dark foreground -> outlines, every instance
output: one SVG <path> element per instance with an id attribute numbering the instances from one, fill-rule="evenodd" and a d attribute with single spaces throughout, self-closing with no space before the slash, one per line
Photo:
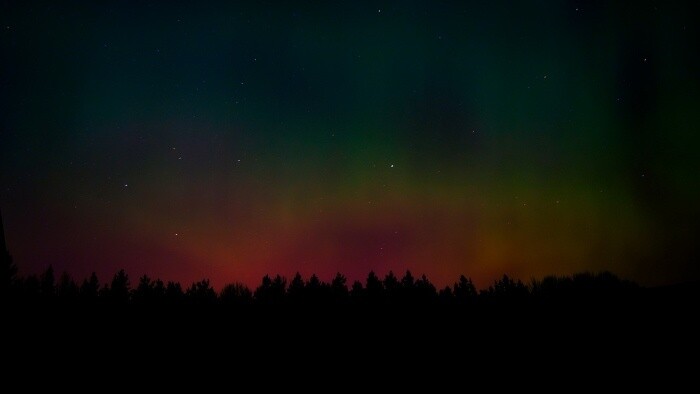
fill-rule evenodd
<path id="1" fill-rule="evenodd" d="M 223 302 L 209 303 L 115 303 L 98 300 L 67 303 L 57 299 L 46 302 L 13 302 L 7 303 L 5 325 L 10 346 L 81 346 L 136 349 L 140 346 L 180 349 L 212 349 L 227 345 L 243 348 L 258 344 L 265 347 L 278 345 L 315 346 L 346 352 L 358 350 L 355 346 L 401 347 L 424 351 L 469 347 L 538 344 L 564 347 L 613 343 L 617 346 L 643 347 L 655 344 L 667 347 L 687 347 L 696 345 L 700 326 L 698 319 L 700 287 L 695 284 L 648 289 L 638 288 L 632 292 L 587 297 L 562 297 L 492 298 L 481 296 L 467 302 L 431 300 L 401 301 L 367 299 L 357 302 L 347 299 L 342 302 L 321 301 L 233 304 Z"/>
<path id="2" fill-rule="evenodd" d="M 384 384 L 418 385 L 447 390 L 470 379 L 485 379 L 493 384 L 516 385 L 528 378 L 553 384 L 557 381 L 598 386 L 601 379 L 606 383 L 672 378 L 671 383 L 691 381 L 697 373 L 698 335 L 697 302 L 670 292 L 648 291 L 638 298 L 579 303 L 519 304 L 370 306 L 366 305 L 316 306 L 270 305 L 149 307 L 133 305 L 11 307 L 7 315 L 3 357 L 12 361 L 4 374 L 58 374 L 55 380 L 70 387 L 86 379 L 103 384 L 127 385 L 134 379 L 168 385 L 222 383 L 261 385 L 270 389 L 300 379 L 325 389 L 329 383 L 363 391 L 380 381 Z"/>
<path id="3" fill-rule="evenodd" d="M 378 280 L 372 273 L 365 285 L 349 288 L 293 279 L 290 284 L 268 278 L 253 292 L 239 286 L 228 287 L 217 293 L 205 281 L 196 283 L 185 291 L 170 293 L 161 284 L 142 278 L 133 290 L 118 274 L 108 286 L 66 286 L 56 285 L 16 287 L 5 300 L 4 317 L 5 358 L 12 361 L 5 375 L 24 370 L 71 370 L 75 377 L 86 373 L 109 374 L 118 371 L 135 371 L 148 376 L 168 371 L 180 378 L 201 370 L 254 371 L 249 377 L 299 369 L 311 377 L 345 375 L 388 376 L 389 371 L 401 371 L 416 379 L 431 371 L 457 377 L 475 366 L 492 371 L 536 370 L 543 374 L 599 371 L 616 376 L 632 372 L 636 378 L 664 370 L 686 377 L 694 376 L 698 348 L 700 284 L 696 283 L 646 289 L 604 273 L 545 280 L 526 285 L 505 277 L 479 293 L 465 277 L 452 287 L 438 291 L 425 280 Z"/>

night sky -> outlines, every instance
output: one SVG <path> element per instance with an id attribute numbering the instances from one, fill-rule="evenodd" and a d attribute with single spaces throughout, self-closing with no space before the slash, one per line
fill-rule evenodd
<path id="1" fill-rule="evenodd" d="M 222 6 L 219 2 L 137 2 L 3 1 L 0 10 L 0 201 L 8 246 L 21 273 L 39 272 L 50 264 L 81 278 L 95 270 L 104 281 L 121 267 L 134 277 L 144 274 L 188 283 L 206 277 L 216 286 L 235 281 L 256 285 L 264 274 L 317 274 L 328 281 L 338 270 L 352 279 L 363 279 L 369 270 L 424 273 L 437 285 L 446 285 L 466 273 L 481 287 L 504 273 L 526 280 L 544 275 L 607 270 L 649 286 L 700 278 L 700 154 L 700 37 L 695 2 L 636 1 L 626 2 L 548 1 L 246 2 Z"/>

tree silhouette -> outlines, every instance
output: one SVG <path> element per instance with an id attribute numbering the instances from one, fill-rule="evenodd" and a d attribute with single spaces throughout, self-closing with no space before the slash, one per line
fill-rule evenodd
<path id="1" fill-rule="evenodd" d="M 363 286 L 361 282 L 357 280 L 353 282 L 352 287 L 350 292 L 350 296 L 352 299 L 354 303 L 363 303 L 364 299 L 364 290 Z"/>
<path id="2" fill-rule="evenodd" d="M 388 271 L 390 272 L 385 276 L 383 283 L 385 291 L 387 298 L 390 302 L 395 302 L 397 297 L 399 296 L 399 292 L 400 284 L 398 280 L 392 271 Z"/>
<path id="3" fill-rule="evenodd" d="M 80 290 L 80 294 L 81 298 L 88 300 L 93 300 L 97 299 L 100 286 L 99 281 L 95 272 L 92 273 L 89 279 L 85 279 L 81 285 Z"/>
<path id="4" fill-rule="evenodd" d="M 451 305 L 454 303 L 455 299 L 453 292 L 450 286 L 446 286 L 446 287 L 440 290 L 438 294 L 438 298 L 439 298 L 441 304 L 446 305 Z"/>
<path id="5" fill-rule="evenodd" d="M 286 286 L 287 282 L 286 279 L 279 275 L 276 275 L 272 283 L 271 289 L 271 293 L 273 302 L 279 304 L 283 303 L 286 293 Z"/>
<path id="6" fill-rule="evenodd" d="M 416 299 L 420 302 L 424 304 L 430 304 L 436 302 L 437 294 L 435 286 L 429 281 L 426 275 L 422 275 L 420 279 L 415 282 L 416 294 Z"/>
<path id="7" fill-rule="evenodd" d="M 263 278 L 262 283 L 255 291 L 255 298 L 263 304 L 272 305 L 278 305 L 282 304 L 285 298 L 286 288 L 286 280 L 278 274 L 273 281 L 267 274 Z"/>
<path id="8" fill-rule="evenodd" d="M 270 279 L 269 275 L 265 275 L 262 279 L 261 285 L 255 290 L 254 295 L 256 299 L 261 303 L 271 303 L 272 284 L 272 280 Z"/>
<path id="9" fill-rule="evenodd" d="M 57 290 L 57 294 L 59 298 L 61 298 L 64 303 L 74 303 L 78 296 L 80 292 L 78 286 L 68 273 L 64 271 L 61 275 L 59 279 Z"/>
<path id="10" fill-rule="evenodd" d="M 179 283 L 152 279 L 146 275 L 140 277 L 137 286 L 131 291 L 129 277 L 123 269 L 116 273 L 109 284 L 102 288 L 94 271 L 79 287 L 67 272 L 63 272 L 56 285 L 53 268 L 49 266 L 42 274 L 16 278 L 13 283 L 13 299 L 16 303 L 52 305 L 59 301 L 61 305 L 99 305 L 105 307 L 120 305 L 132 307 L 155 305 L 173 307 L 182 305 L 211 306 L 275 305 L 322 306 L 405 307 L 441 305 L 460 308 L 478 306 L 474 311 L 483 311 L 483 306 L 496 305 L 525 307 L 600 306 L 614 305 L 610 302 L 640 296 L 639 287 L 634 283 L 622 280 L 609 272 L 576 274 L 568 277 L 550 276 L 534 281 L 528 286 L 505 275 L 479 294 L 471 279 L 461 275 L 453 287 L 447 286 L 438 291 L 425 274 L 416 280 L 408 269 L 400 281 L 391 270 L 382 280 L 371 270 L 364 283 L 355 280 L 348 291 L 346 277 L 338 272 L 329 284 L 313 273 L 306 282 L 297 272 L 287 288 L 287 280 L 278 274 L 273 278 L 266 274 L 254 292 L 241 283 L 227 284 L 218 295 L 207 279 L 195 282 L 184 291 Z"/>
<path id="11" fill-rule="evenodd" d="M 306 283 L 305 290 L 307 301 L 310 304 L 318 304 L 324 301 L 327 296 L 327 290 L 329 290 L 329 286 L 321 281 L 314 273 L 309 279 L 310 280 Z"/>
<path id="12" fill-rule="evenodd" d="M 374 272 L 375 271 L 370 271 L 366 280 L 365 291 L 366 296 L 369 301 L 378 304 L 383 296 L 383 292 L 384 288 L 382 282 L 379 278 Z"/>
<path id="13" fill-rule="evenodd" d="M 633 283 L 622 280 L 608 271 L 595 274 L 588 272 L 574 274 L 570 277 L 547 276 L 540 280 L 532 280 L 530 287 L 530 293 L 540 305 L 559 306 L 565 304 L 573 305 L 594 304 L 604 303 L 626 294 L 637 294 L 638 286 Z"/>
<path id="14" fill-rule="evenodd" d="M 248 287 L 243 284 L 239 283 L 235 283 L 224 286 L 220 293 L 219 297 L 222 304 L 230 306 L 238 306 L 251 305 L 253 302 L 253 295 L 251 291 Z"/>
<path id="15" fill-rule="evenodd" d="M 289 300 L 294 303 L 300 303 L 304 301 L 305 295 L 305 283 L 302 277 L 298 271 L 291 281 L 288 288 L 287 293 Z"/>
<path id="16" fill-rule="evenodd" d="M 184 297 L 184 293 L 180 283 L 169 281 L 166 286 L 165 291 L 165 300 L 168 305 L 175 305 L 179 304 L 183 301 Z"/>
<path id="17" fill-rule="evenodd" d="M 205 305 L 211 305 L 215 304 L 217 297 L 215 290 L 211 287 L 208 279 L 204 279 L 200 281 L 193 283 L 188 289 L 185 294 L 186 298 L 193 304 L 202 306 Z"/>
<path id="18" fill-rule="evenodd" d="M 130 283 L 129 278 L 123 268 L 114 275 L 112 280 L 111 285 L 107 290 L 107 294 L 111 302 L 118 304 L 125 304 L 129 301 L 130 297 Z"/>
<path id="19" fill-rule="evenodd" d="M 139 279 L 137 287 L 133 290 L 132 294 L 132 298 L 136 303 L 150 301 L 152 297 L 153 284 L 150 278 L 146 274 Z"/>
<path id="20" fill-rule="evenodd" d="M 454 295 L 457 303 L 464 305 L 465 304 L 470 304 L 475 303 L 478 295 L 476 288 L 473 283 L 471 279 L 464 276 L 465 275 L 460 275 L 459 281 L 454 284 Z"/>
<path id="21" fill-rule="evenodd" d="M 136 304 L 147 305 L 161 304 L 165 297 L 166 289 L 162 280 L 158 279 L 154 281 L 149 278 L 146 274 L 139 279 L 139 283 L 136 288 L 132 292 L 132 299 Z"/>
<path id="22" fill-rule="evenodd" d="M 527 300 L 530 293 L 528 288 L 519 280 L 517 282 L 505 275 L 502 278 L 494 282 L 494 285 L 490 286 L 489 289 L 481 293 L 488 299 L 494 302 L 502 303 L 515 304 L 513 303 L 521 304 Z"/>
<path id="23" fill-rule="evenodd" d="M 153 282 L 152 289 L 152 295 L 155 300 L 159 302 L 160 302 L 165 298 L 165 294 L 166 288 L 164 283 L 161 279 L 157 279 Z"/>
<path id="24" fill-rule="evenodd" d="M 336 303 L 346 303 L 348 296 L 347 280 L 345 276 L 338 272 L 332 281 L 330 288 L 333 299 Z"/>
<path id="25" fill-rule="evenodd" d="M 407 270 L 404 276 L 401 281 L 401 286 L 406 289 L 410 289 L 414 287 L 415 283 L 415 280 L 410 271 L 411 270 Z"/>
<path id="26" fill-rule="evenodd" d="M 417 294 L 416 292 L 415 280 L 409 269 L 407 270 L 400 282 L 399 292 L 400 302 L 403 304 L 411 304 L 415 303 Z"/>
<path id="27" fill-rule="evenodd" d="M 53 267 L 50 265 L 42 275 L 41 274 L 40 281 L 40 292 L 41 296 L 45 299 L 49 299 L 53 297 L 55 293 L 55 279 Z"/>

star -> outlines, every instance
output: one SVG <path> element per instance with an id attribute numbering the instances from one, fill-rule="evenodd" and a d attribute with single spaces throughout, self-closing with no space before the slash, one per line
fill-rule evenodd
<path id="1" fill-rule="evenodd" d="M 394 164 L 392 164 L 391 163 L 390 168 L 394 168 Z"/>

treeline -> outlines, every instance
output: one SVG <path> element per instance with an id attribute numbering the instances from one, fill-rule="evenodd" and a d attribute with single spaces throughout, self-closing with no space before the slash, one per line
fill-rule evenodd
<path id="1" fill-rule="evenodd" d="M 478 290 L 470 278 L 462 275 L 453 285 L 438 289 L 425 275 L 417 278 L 408 270 L 401 278 L 390 272 L 382 278 L 371 271 L 364 282 L 356 281 L 349 285 L 345 276 L 339 273 L 328 283 L 313 275 L 306 280 L 298 272 L 290 281 L 279 275 L 272 277 L 265 275 L 257 288 L 252 289 L 241 283 L 228 284 L 217 292 L 206 278 L 185 287 L 176 282 L 153 279 L 145 275 L 133 282 L 124 270 L 120 270 L 106 283 L 102 284 L 95 273 L 78 283 L 66 272 L 57 277 L 51 266 L 43 274 L 19 277 L 11 270 L 5 284 L 10 299 L 18 303 L 47 303 L 163 306 L 186 305 L 323 305 L 482 305 L 496 303 L 519 304 L 531 302 L 579 302 L 604 301 L 635 294 L 639 287 L 608 272 L 596 273 L 582 273 L 567 277 L 550 276 L 540 280 L 533 280 L 527 284 L 504 275 L 486 289 Z"/>

